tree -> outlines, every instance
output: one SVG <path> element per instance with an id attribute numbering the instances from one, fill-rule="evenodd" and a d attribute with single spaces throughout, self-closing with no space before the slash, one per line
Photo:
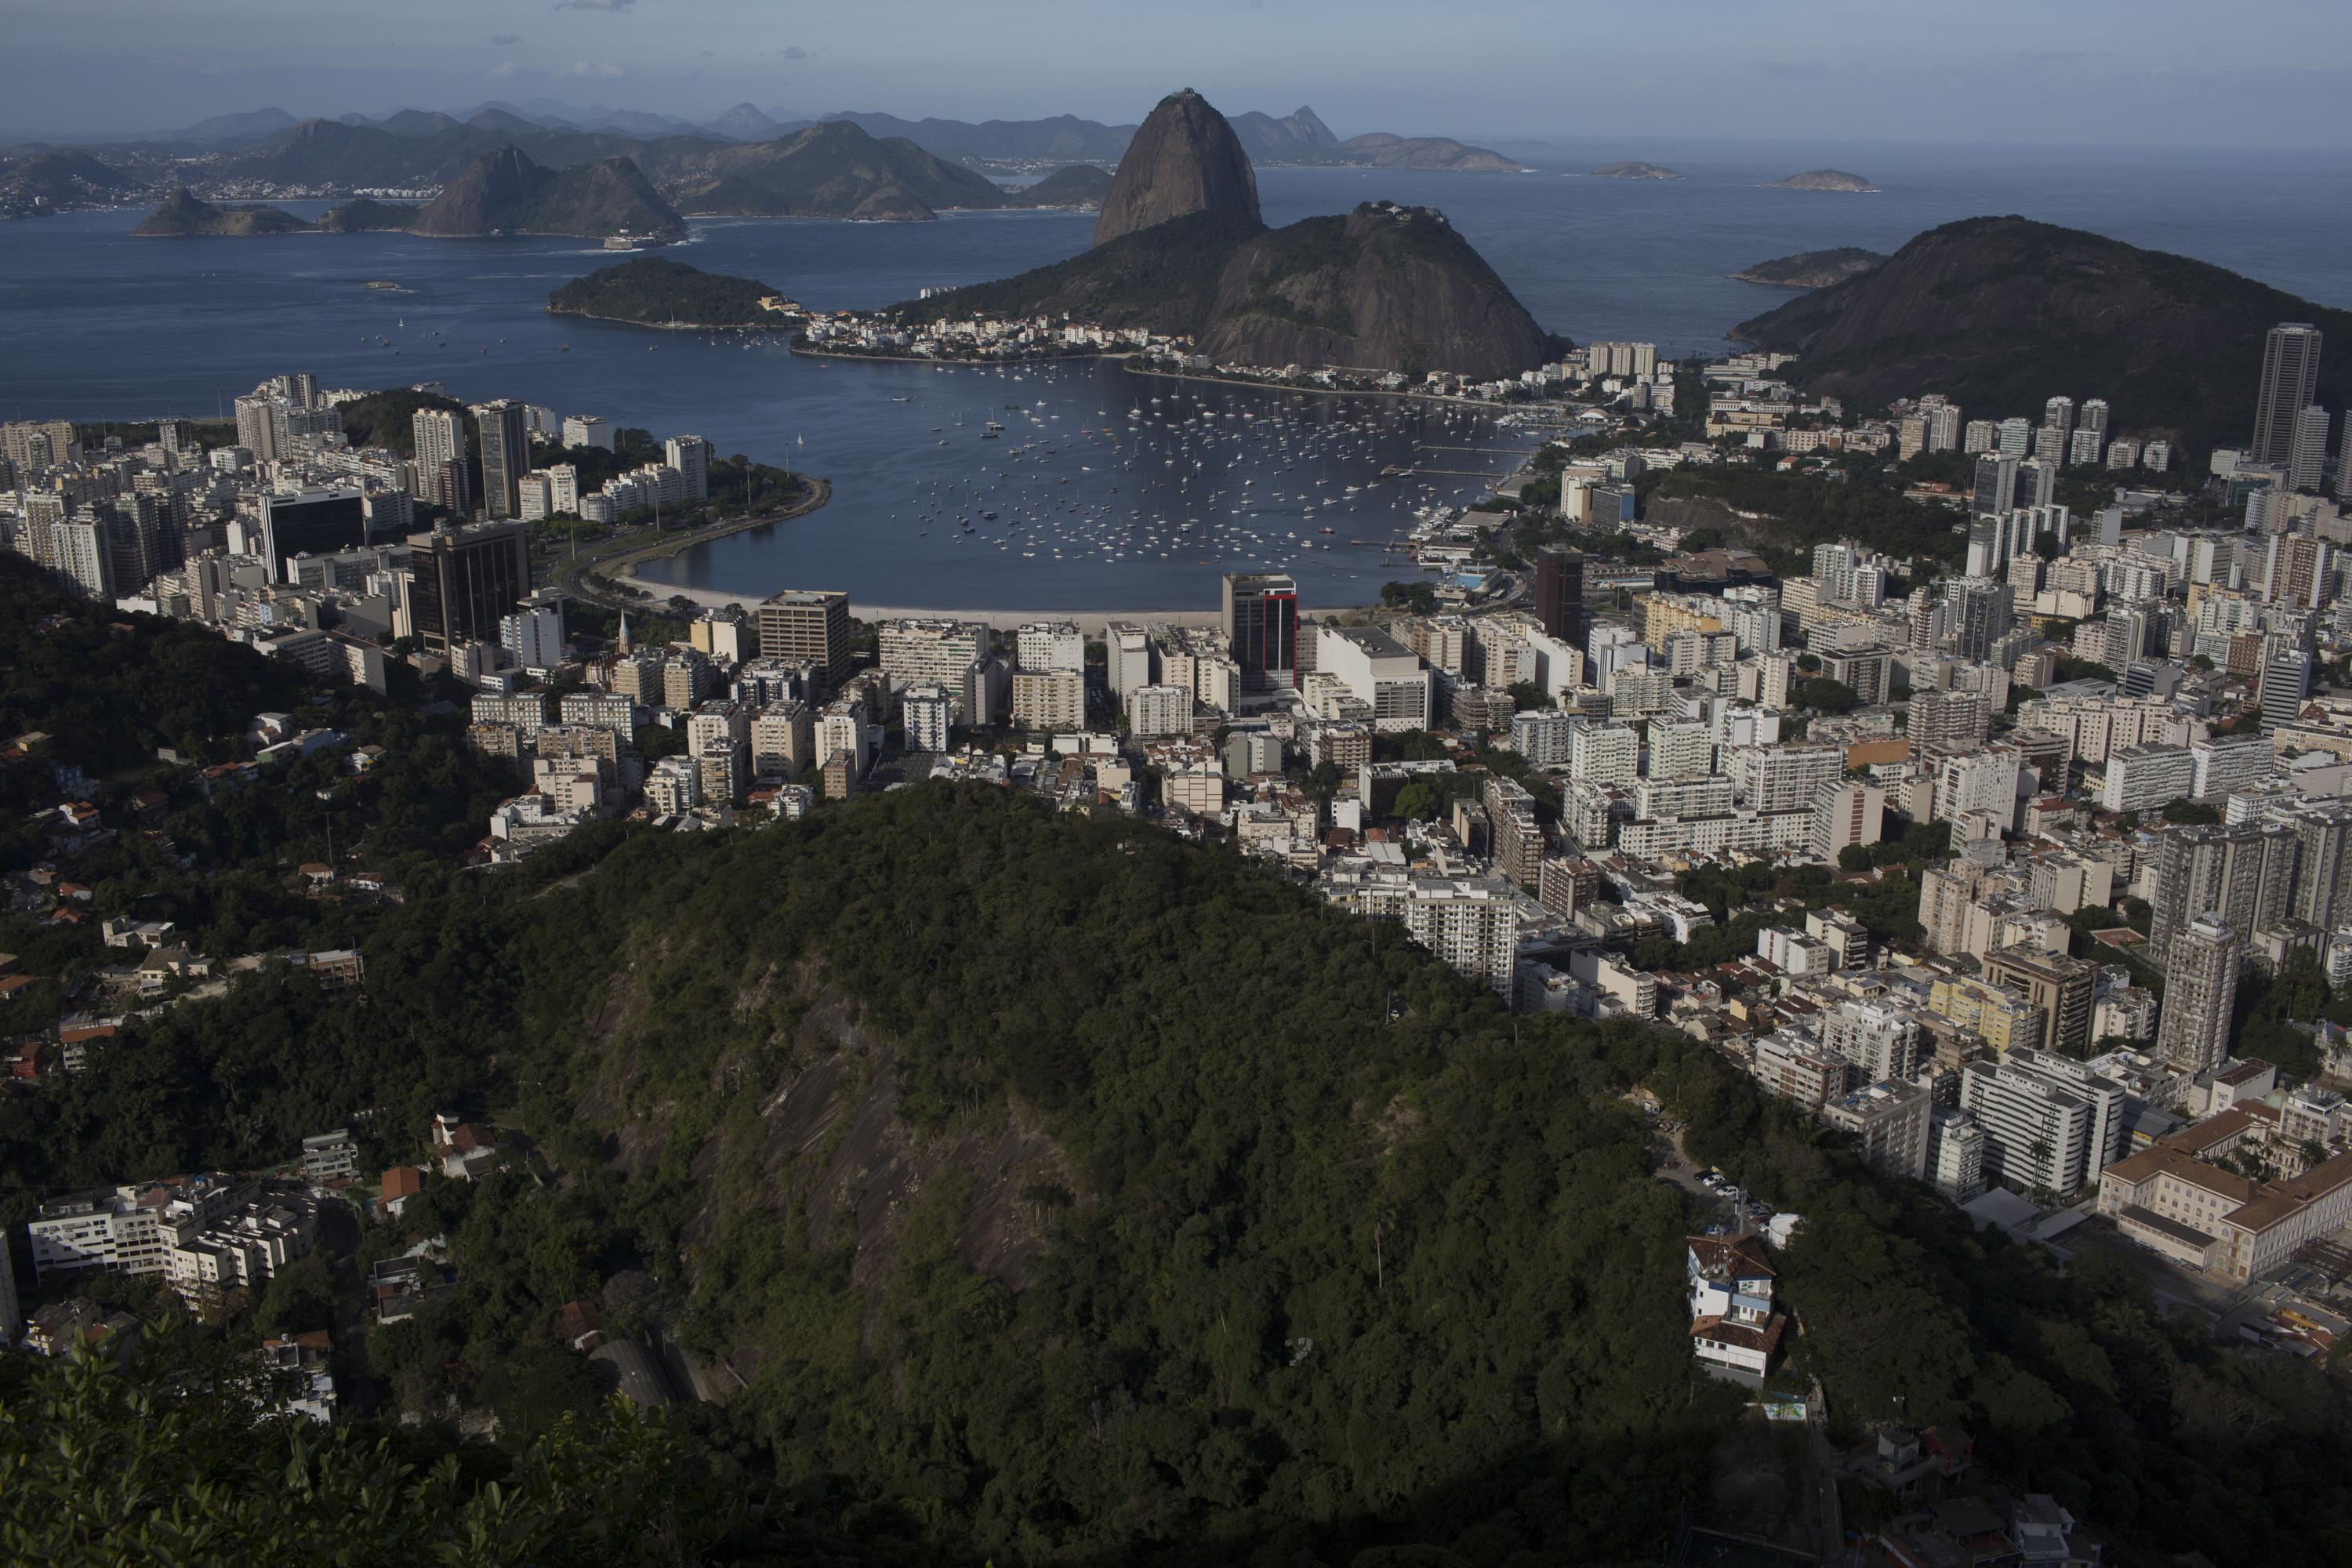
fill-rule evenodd
<path id="1" fill-rule="evenodd" d="M 10 1478 L 11 1505 L 0 1513 L 0 1557 L 79 1568 L 133 1562 L 205 1568 L 328 1562 L 376 1568 L 457 1560 L 490 1568 L 562 1562 L 587 1568 L 650 1568 L 732 1555 L 756 1541 L 767 1523 L 763 1503 L 675 1431 L 617 1399 L 588 1421 L 574 1420 L 509 1455 L 419 1452 L 411 1439 L 268 1415 L 257 1402 L 223 1394 L 223 1384 L 259 1375 L 182 1331 L 156 1334 L 127 1370 L 85 1354 L 13 1368 L 22 1395 L 0 1401 L 0 1471 Z"/>
<path id="2" fill-rule="evenodd" d="M 1423 615 L 1433 613 L 1436 606 L 1434 585 L 1425 581 L 1391 581 L 1384 584 L 1381 590 L 1381 603 L 1385 605 L 1405 609 L 1413 614 Z"/>
<path id="3" fill-rule="evenodd" d="M 1797 699 L 1801 705 L 1818 711 L 1828 713 L 1843 713 L 1860 705 L 1861 698 L 1850 686 L 1831 678 L 1817 676 L 1801 682 L 1798 689 Z"/>
<path id="4" fill-rule="evenodd" d="M 1436 816 L 1442 803 L 1440 795 L 1424 782 L 1414 780 L 1402 787 L 1394 804 L 1395 814 L 1402 817 L 1417 820 L 1429 820 Z"/>

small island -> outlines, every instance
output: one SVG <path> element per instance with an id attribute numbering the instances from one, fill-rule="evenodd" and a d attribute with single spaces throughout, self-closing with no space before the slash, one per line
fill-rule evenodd
<path id="1" fill-rule="evenodd" d="M 1819 169 L 1801 173 L 1770 184 L 1768 188 L 1863 194 L 1876 194 L 1880 189 L 1862 176 L 1847 172 L 1832 169 Z"/>
<path id="2" fill-rule="evenodd" d="M 603 268 L 566 283 L 549 295 L 548 312 L 668 329 L 729 328 L 786 323 L 799 312 L 770 285 L 751 279 L 706 272 L 681 262 L 649 257 Z"/>
<path id="3" fill-rule="evenodd" d="M 136 237 L 176 237 L 271 236 L 310 231 L 312 225 L 277 207 L 258 205 L 213 205 L 197 198 L 186 186 L 179 187 L 131 232 Z"/>
<path id="4" fill-rule="evenodd" d="M 1082 164 L 1065 167 L 1029 186 L 1007 190 L 1007 205 L 1097 211 L 1111 189 L 1112 174 L 1097 166 Z"/>
<path id="5" fill-rule="evenodd" d="M 1729 275 L 1729 279 L 1769 286 L 1810 289 L 1829 287 L 1871 270 L 1885 261 L 1885 256 L 1858 247 L 1845 247 L 1801 253 L 1767 260 Z"/>
<path id="6" fill-rule="evenodd" d="M 331 209 L 320 216 L 316 225 L 320 231 L 336 233 L 398 232 L 406 230 L 418 210 L 414 205 L 386 202 L 363 197 L 357 198 Z"/>
<path id="7" fill-rule="evenodd" d="M 1678 172 L 1648 163 L 1634 161 L 1606 163 L 1588 172 L 1589 177 L 1630 180 L 1669 181 L 1684 178 Z"/>

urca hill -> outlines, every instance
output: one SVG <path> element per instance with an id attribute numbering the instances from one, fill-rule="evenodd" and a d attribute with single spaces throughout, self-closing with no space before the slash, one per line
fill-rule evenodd
<path id="1" fill-rule="evenodd" d="M 1544 363 L 1558 348 L 1473 247 L 1435 210 L 1372 201 L 1344 216 L 1316 217 L 1273 231 L 1265 227 L 1249 161 L 1226 118 L 1188 89 L 1163 100 L 1136 134 L 1103 201 L 1094 248 L 1070 260 L 998 282 L 948 292 L 900 309 L 909 320 L 1042 314 L 1191 335 L 1213 360 L 1253 364 L 1339 365 L 1406 373 L 1442 371 L 1484 379 L 1511 376 Z"/>

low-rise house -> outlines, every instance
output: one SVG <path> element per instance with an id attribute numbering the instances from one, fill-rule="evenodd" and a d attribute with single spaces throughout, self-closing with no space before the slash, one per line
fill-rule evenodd
<path id="1" fill-rule="evenodd" d="M 1692 1343 L 1702 1370 L 1712 1376 L 1759 1388 L 1778 1352 L 1788 1320 L 1773 1310 L 1773 1288 L 1777 1274 L 1755 1235 L 1734 1237 L 1697 1237 L 1687 1239 Z"/>
<path id="2" fill-rule="evenodd" d="M 487 1171 L 496 1160 L 497 1147 L 488 1130 L 442 1112 L 435 1117 L 432 1131 L 432 1145 L 445 1177 L 469 1181 Z"/>

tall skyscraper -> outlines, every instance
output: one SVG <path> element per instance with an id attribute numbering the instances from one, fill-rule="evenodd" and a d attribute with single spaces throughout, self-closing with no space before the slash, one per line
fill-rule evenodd
<path id="1" fill-rule="evenodd" d="M 2339 447 L 2337 475 L 2335 493 L 2338 501 L 2352 501 L 2352 416 L 2347 416 L 2344 425 L 2344 432 Z"/>
<path id="2" fill-rule="evenodd" d="M 408 537 L 411 557 L 410 616 L 412 631 L 427 650 L 443 653 L 475 642 L 499 643 L 502 623 L 531 591 L 527 526 L 517 521 L 439 529 Z"/>
<path id="3" fill-rule="evenodd" d="M 471 487 L 467 485 L 462 497 L 452 497 L 446 469 L 447 464 L 468 465 L 462 416 L 454 409 L 426 408 L 416 411 L 411 419 L 418 497 L 433 504 L 461 511 L 470 510 Z"/>
<path id="4" fill-rule="evenodd" d="M 2263 661 L 2260 676 L 2260 690 L 2263 729 L 2273 730 L 2294 720 L 2310 692 L 2314 660 L 2311 652 L 2288 643 L 2273 649 Z"/>
<path id="5" fill-rule="evenodd" d="M 2081 405 L 2076 423 L 2077 429 L 2095 432 L 2103 437 L 2107 433 L 2110 409 L 2107 401 L 2102 398 L 2090 398 Z"/>
<path id="6" fill-rule="evenodd" d="M 1536 591 L 1537 613 L 1547 634 L 1581 650 L 1585 643 L 1584 559 L 1581 553 L 1559 545 L 1542 548 L 1538 556 Z"/>
<path id="7" fill-rule="evenodd" d="M 2061 395 L 2049 398 L 2045 405 L 2044 426 L 2056 430 L 2061 447 L 2070 437 L 2075 421 L 2075 405 L 2071 397 Z"/>
<path id="8" fill-rule="evenodd" d="M 2287 466 L 2289 488 L 2298 491 L 2316 492 L 2321 486 L 2331 420 L 2328 410 L 2315 404 L 2300 411 L 2295 419 Z"/>
<path id="9" fill-rule="evenodd" d="M 2030 420 L 2021 416 L 2002 420 L 1999 426 L 1997 449 L 2002 457 L 2021 460 L 2030 454 L 2032 437 L 2032 426 Z"/>
<path id="10" fill-rule="evenodd" d="M 1223 629 L 1241 674 L 1244 689 L 1260 691 L 1295 687 L 1297 666 L 1298 595 L 1295 580 L 1286 574 L 1226 574 L 1223 580 Z"/>
<path id="11" fill-rule="evenodd" d="M 845 593 L 833 591 L 784 590 L 761 603 L 757 613 L 760 657 L 793 664 L 814 664 L 828 689 L 846 679 L 851 667 L 850 605 Z"/>
<path id="12" fill-rule="evenodd" d="M 2211 1069 L 2228 1056 L 2236 987 L 2245 945 L 2236 931 L 2215 918 L 2200 915 L 2176 935 L 2165 955 L 2166 984 L 2158 1043 L 2158 1055 L 2177 1070 L 2193 1073 Z"/>
<path id="13" fill-rule="evenodd" d="M 2282 323 L 2268 331 L 2250 454 L 2258 464 L 2286 464 L 2291 458 L 2297 416 L 2315 402 L 2324 336 L 2317 327 L 2306 323 Z"/>
<path id="14" fill-rule="evenodd" d="M 470 406 L 478 426 L 482 493 L 488 516 L 494 521 L 517 517 L 520 510 L 520 477 L 531 468 L 525 405 L 511 400 L 503 399 Z"/>

